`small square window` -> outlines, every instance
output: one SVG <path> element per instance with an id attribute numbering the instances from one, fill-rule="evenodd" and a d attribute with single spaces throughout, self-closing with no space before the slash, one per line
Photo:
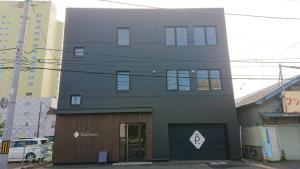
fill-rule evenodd
<path id="1" fill-rule="evenodd" d="M 127 28 L 119 28 L 118 31 L 118 45 L 121 46 L 128 46 L 129 44 L 130 34 L 130 30 Z"/>
<path id="2" fill-rule="evenodd" d="M 74 50 L 74 56 L 77 57 L 83 57 L 84 55 L 84 48 L 82 47 L 75 47 Z"/>
<path id="3" fill-rule="evenodd" d="M 71 105 L 80 105 L 81 103 L 81 95 L 73 95 L 70 97 L 71 101 L 70 100 Z"/>
<path id="4" fill-rule="evenodd" d="M 129 89 L 129 82 L 130 84 L 129 77 L 129 72 L 127 71 L 120 71 L 118 72 L 117 73 L 117 90 L 120 91 L 128 91 Z"/>

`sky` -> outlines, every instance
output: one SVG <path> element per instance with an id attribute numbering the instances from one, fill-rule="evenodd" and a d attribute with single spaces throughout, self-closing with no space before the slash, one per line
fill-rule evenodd
<path id="1" fill-rule="evenodd" d="M 163 8 L 224 8 L 226 14 L 241 14 L 265 16 L 293 18 L 299 18 L 299 19 L 271 19 L 259 17 L 251 17 L 231 15 L 226 15 L 226 26 L 229 51 L 233 81 L 235 99 L 246 95 L 270 85 L 278 82 L 279 72 L 278 63 L 273 62 L 286 62 L 282 65 L 287 65 L 300 66 L 300 5 L 300 0 L 113 0 L 121 2 L 152 6 Z M 65 7 L 122 8 L 139 8 L 134 6 L 105 2 L 98 0 L 52 0 L 56 6 L 58 20 L 64 21 Z M 283 77 L 287 79 L 300 73 L 300 69 L 282 68 Z M 237 60 L 249 60 L 261 61 L 270 63 L 246 63 L 234 62 Z M 266 80 L 261 80 L 263 78 Z"/>

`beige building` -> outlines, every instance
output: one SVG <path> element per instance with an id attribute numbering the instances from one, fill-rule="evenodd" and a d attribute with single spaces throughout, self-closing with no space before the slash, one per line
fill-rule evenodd
<path id="1" fill-rule="evenodd" d="M 60 51 L 47 50 L 43 49 L 33 50 L 35 48 L 62 49 L 63 23 L 58 21 L 56 18 L 56 10 L 53 4 L 49 1 L 33 1 L 29 9 L 29 16 L 27 24 L 24 51 L 24 59 L 22 63 L 23 67 L 37 67 L 43 69 L 33 69 L 23 68 L 20 77 L 18 92 L 18 98 L 35 97 L 57 97 L 58 93 L 59 75 L 59 71 L 48 70 L 42 68 L 52 68 L 56 69 L 60 67 L 61 53 Z M 8 93 L 12 75 L 12 69 L 1 69 L 1 68 L 6 67 L 13 66 L 12 62 L 15 56 L 16 49 L 6 50 L 1 50 L 2 49 L 15 48 L 19 32 L 20 23 L 23 12 L 23 1 L 0 1 L 0 85 L 0 97 L 8 96 Z"/>

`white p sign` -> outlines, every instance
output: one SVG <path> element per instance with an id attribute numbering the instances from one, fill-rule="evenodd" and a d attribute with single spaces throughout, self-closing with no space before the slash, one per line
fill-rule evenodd
<path id="1" fill-rule="evenodd" d="M 198 149 L 200 149 L 203 144 L 205 141 L 205 139 L 198 130 L 195 130 L 193 134 L 190 138 L 191 143 Z"/>

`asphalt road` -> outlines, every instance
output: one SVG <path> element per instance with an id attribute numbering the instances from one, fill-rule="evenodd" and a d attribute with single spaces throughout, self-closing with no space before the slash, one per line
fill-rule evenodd
<path id="1" fill-rule="evenodd" d="M 82 169 L 86 168 L 89 169 L 100 169 L 98 168 L 105 169 L 300 169 L 300 161 L 288 162 L 280 162 L 263 164 L 248 162 L 235 161 L 217 162 L 187 161 L 183 161 L 185 162 L 167 162 L 155 163 L 148 165 L 134 165 L 116 166 L 110 165 L 112 164 L 106 165 L 73 165 L 53 166 L 39 167 L 37 162 L 36 164 L 35 162 L 36 167 L 34 168 L 43 169 Z M 9 165 L 9 169 L 15 169 L 20 168 L 20 164 L 16 163 L 10 163 Z"/>

